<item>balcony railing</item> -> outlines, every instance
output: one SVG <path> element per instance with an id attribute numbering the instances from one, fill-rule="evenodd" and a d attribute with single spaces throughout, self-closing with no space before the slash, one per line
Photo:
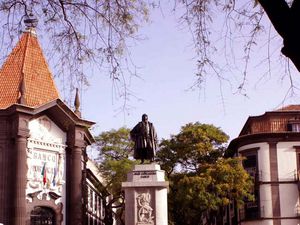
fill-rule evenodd
<path id="1" fill-rule="evenodd" d="M 288 130 L 288 124 L 290 123 L 291 119 L 292 118 L 283 118 L 269 119 L 265 118 L 263 119 L 262 119 L 254 121 L 244 130 L 242 135 L 248 134 L 263 133 L 267 133 L 286 132 L 294 132 Z"/>
<path id="2" fill-rule="evenodd" d="M 259 219 L 264 217 L 264 207 L 252 207 L 254 208 L 249 208 L 245 209 L 245 208 L 239 210 L 239 214 L 240 220 L 252 220 Z"/>
<path id="3" fill-rule="evenodd" d="M 288 177 L 284 178 L 279 178 L 281 182 L 282 181 L 286 181 L 290 182 L 292 181 L 296 181 L 300 182 L 300 170 L 293 170 L 295 171 L 291 171 L 290 175 Z M 268 179 L 267 180 L 265 176 L 264 178 L 263 172 L 260 170 L 255 173 L 255 176 L 251 176 L 254 178 L 254 184 L 257 184 L 261 182 L 269 182 L 271 181 L 270 178 Z"/>

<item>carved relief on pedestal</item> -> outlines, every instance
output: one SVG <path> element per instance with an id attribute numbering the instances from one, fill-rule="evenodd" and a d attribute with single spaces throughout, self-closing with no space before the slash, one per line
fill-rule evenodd
<path id="1" fill-rule="evenodd" d="M 136 199 L 137 203 L 137 218 L 138 220 L 137 225 L 153 225 L 154 223 L 153 209 L 151 206 L 151 195 L 149 192 L 145 192 L 137 195 Z"/>

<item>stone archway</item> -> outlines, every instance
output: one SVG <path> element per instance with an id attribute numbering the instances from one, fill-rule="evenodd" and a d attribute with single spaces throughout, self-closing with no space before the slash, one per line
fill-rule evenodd
<path id="1" fill-rule="evenodd" d="M 56 195 L 55 193 L 51 192 L 48 193 L 48 197 L 51 199 L 47 199 L 47 194 L 43 193 L 41 199 L 37 198 L 37 195 L 42 191 L 40 191 L 30 194 L 28 194 L 28 197 L 30 197 L 32 201 L 27 201 L 27 214 L 26 225 L 61 225 L 63 220 L 63 216 L 62 211 L 63 207 L 62 203 L 55 203 L 55 199 L 56 201 L 60 196 Z M 44 223 L 32 223 L 32 222 L 31 218 L 35 216 L 35 212 L 37 216 L 36 218 L 41 214 L 46 216 Z M 48 220 L 51 220 L 53 214 L 53 218 L 52 223 L 50 222 L 47 223 L 47 215 L 49 216 Z M 42 219 L 41 217 L 41 221 L 43 221 Z"/>
<path id="2" fill-rule="evenodd" d="M 51 208 L 47 207 L 36 206 L 31 212 L 30 217 L 30 225 L 56 225 L 56 216 L 55 212 Z"/>

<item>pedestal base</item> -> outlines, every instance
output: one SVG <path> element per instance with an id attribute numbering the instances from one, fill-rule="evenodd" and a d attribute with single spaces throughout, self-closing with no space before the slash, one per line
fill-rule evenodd
<path id="1" fill-rule="evenodd" d="M 127 182 L 123 182 L 122 185 L 123 190 L 125 190 L 125 225 L 168 225 L 168 221 L 167 214 L 168 216 L 167 205 L 167 190 L 169 183 L 165 181 L 164 176 L 164 171 L 160 170 L 160 166 L 156 164 L 147 164 L 143 165 L 136 165 L 133 170 L 127 176 Z"/>

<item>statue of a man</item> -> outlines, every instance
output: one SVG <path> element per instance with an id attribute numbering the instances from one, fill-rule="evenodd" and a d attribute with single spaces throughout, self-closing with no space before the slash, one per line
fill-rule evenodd
<path id="1" fill-rule="evenodd" d="M 157 145 L 157 135 L 154 127 L 152 123 L 148 121 L 148 117 L 145 113 L 142 116 L 142 121 L 137 124 L 130 132 L 131 139 L 135 142 L 134 149 L 134 158 L 136 159 L 140 159 L 142 164 L 143 164 L 145 159 L 151 161 L 149 162 L 153 162 L 156 151 Z"/>

